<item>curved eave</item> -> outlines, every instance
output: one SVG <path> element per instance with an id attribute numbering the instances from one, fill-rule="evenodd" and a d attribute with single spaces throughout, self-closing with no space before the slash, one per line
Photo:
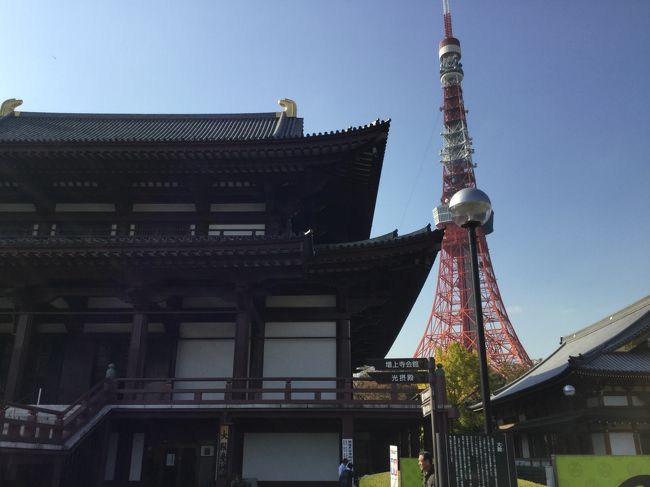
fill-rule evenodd
<path id="1" fill-rule="evenodd" d="M 76 156 L 87 158 L 89 154 L 102 154 L 105 158 L 116 157 L 121 160 L 127 155 L 133 159 L 150 159 L 159 160 L 184 155 L 188 158 L 199 159 L 208 158 L 212 160 L 301 157 L 308 155 L 318 155 L 351 150 L 378 134 L 384 134 L 384 140 L 388 133 L 390 121 L 378 121 L 355 128 L 294 137 L 230 140 L 146 140 L 126 139 L 112 140 L 40 141 L 1 142 L 0 147 L 0 157 L 21 155 L 27 158 L 54 158 L 62 156 Z"/>
<path id="2" fill-rule="evenodd" d="M 417 232 L 400 237 L 394 233 L 390 236 L 359 242 L 322 246 L 316 246 L 315 256 L 307 272 L 323 277 L 340 271 L 356 278 L 356 285 L 350 283 L 349 300 L 354 301 L 355 296 L 361 300 L 368 299 L 376 301 L 353 315 L 352 340 L 354 344 L 356 365 L 373 356 L 384 356 L 393 344 L 424 285 L 441 245 L 443 232 L 439 230 L 431 231 L 429 226 Z"/>

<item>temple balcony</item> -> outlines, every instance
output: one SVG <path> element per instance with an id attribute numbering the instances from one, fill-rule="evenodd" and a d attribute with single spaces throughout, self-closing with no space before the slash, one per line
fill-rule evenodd
<path id="1" fill-rule="evenodd" d="M 399 384 L 381 385 L 370 379 L 358 378 L 322 377 L 202 378 L 127 378 L 107 379 L 99 383 L 71 404 L 61 405 L 24 405 L 5 402 L 0 409 L 0 447 L 18 449 L 63 450 L 71 448 L 92 430 L 102 419 L 115 412 L 125 414 L 143 412 L 168 413 L 178 415 L 242 410 L 269 411 L 307 410 L 312 411 L 397 411 L 418 416 L 420 405 L 419 390 L 416 386 Z"/>

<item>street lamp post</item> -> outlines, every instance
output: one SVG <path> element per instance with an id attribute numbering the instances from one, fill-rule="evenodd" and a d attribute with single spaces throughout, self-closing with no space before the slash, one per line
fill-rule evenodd
<path id="1" fill-rule="evenodd" d="M 492 213 L 491 203 L 488 196 L 481 190 L 474 188 L 464 188 L 453 195 L 449 203 L 449 209 L 456 224 L 468 230 L 473 287 L 473 300 L 477 330 L 481 392 L 484 414 L 484 431 L 488 436 L 492 433 L 490 394 L 486 348 L 479 273 L 476 228 L 484 224 L 489 220 Z"/>

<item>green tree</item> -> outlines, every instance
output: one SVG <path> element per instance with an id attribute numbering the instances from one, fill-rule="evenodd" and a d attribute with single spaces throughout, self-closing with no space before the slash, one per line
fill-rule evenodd
<path id="1" fill-rule="evenodd" d="M 482 415 L 469 410 L 468 406 L 480 401 L 478 358 L 477 353 L 467 349 L 460 344 L 455 342 L 450 345 L 447 350 L 437 349 L 435 355 L 436 363 L 442 365 L 445 372 L 448 402 L 457 408 L 459 415 L 454 425 L 454 429 L 460 432 L 471 432 L 480 430 L 482 423 Z"/>
<path id="2" fill-rule="evenodd" d="M 470 406 L 481 401 L 479 361 L 477 352 L 468 350 L 459 343 L 455 342 L 450 345 L 447 350 L 437 349 L 435 356 L 436 363 L 442 365 L 445 372 L 448 399 L 449 403 L 457 408 L 459 416 L 454 425 L 454 429 L 458 432 L 476 432 L 481 431 L 484 423 L 482 412 L 475 412 L 469 409 Z M 498 372 L 491 368 L 488 372 L 490 387 L 492 392 L 511 382 L 527 371 L 529 367 L 522 365 L 512 365 Z"/>

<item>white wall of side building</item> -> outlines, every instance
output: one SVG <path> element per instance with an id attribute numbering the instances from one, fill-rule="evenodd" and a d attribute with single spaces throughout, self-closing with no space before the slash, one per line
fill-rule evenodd
<path id="1" fill-rule="evenodd" d="M 245 433 L 244 438 L 242 478 L 252 478 L 262 481 L 337 481 L 337 468 L 339 461 L 339 447 L 340 439 L 338 433 Z"/>

